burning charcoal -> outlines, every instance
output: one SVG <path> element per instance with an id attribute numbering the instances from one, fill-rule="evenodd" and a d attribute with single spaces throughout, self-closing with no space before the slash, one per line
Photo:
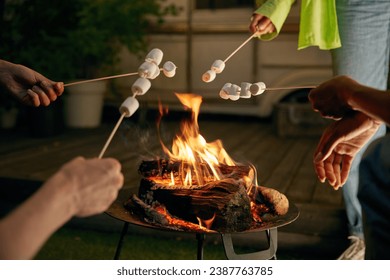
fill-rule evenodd
<path id="1" fill-rule="evenodd" d="M 125 114 L 125 117 L 129 117 L 133 115 L 139 107 L 139 103 L 137 99 L 134 97 L 128 97 L 121 105 L 119 109 L 119 110 L 121 114 Z"/>

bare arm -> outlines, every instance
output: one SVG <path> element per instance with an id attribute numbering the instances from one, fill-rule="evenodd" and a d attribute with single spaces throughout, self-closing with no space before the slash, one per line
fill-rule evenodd
<path id="1" fill-rule="evenodd" d="M 43 185 L 37 192 L 24 203 L 10 214 L 0 221 L 0 259 L 32 259 L 49 237 L 61 226 L 74 216 L 83 217 L 100 213 L 106 210 L 115 199 L 118 191 L 121 187 L 123 183 L 123 176 L 120 170 L 121 166 L 115 159 L 94 159 L 86 160 L 83 158 L 79 157 L 66 164 Z"/>

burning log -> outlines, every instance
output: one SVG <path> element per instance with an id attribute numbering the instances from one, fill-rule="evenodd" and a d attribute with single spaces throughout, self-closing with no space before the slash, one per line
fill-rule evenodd
<path id="1" fill-rule="evenodd" d="M 176 178 L 180 176 L 184 163 L 181 161 L 176 161 L 164 159 L 157 160 L 143 161 L 142 162 L 139 167 L 139 173 L 145 178 L 157 177 L 169 179 L 172 176 Z M 232 166 L 221 164 L 218 167 L 218 171 L 221 175 L 222 178 L 232 178 L 238 180 L 245 178 L 247 178 L 246 183 L 248 189 L 252 183 L 254 179 L 255 175 L 254 169 L 249 166 L 240 165 Z M 208 174 L 212 174 L 209 165 L 205 164 L 201 164 L 202 170 Z"/>
<path id="2" fill-rule="evenodd" d="M 235 232 L 245 230 L 249 228 L 252 220 L 250 209 L 250 202 L 247 194 L 245 185 L 242 180 L 235 180 L 230 178 L 208 183 L 202 186 L 182 187 L 172 187 L 147 179 L 142 179 L 139 190 L 139 196 L 146 204 L 151 205 L 156 203 L 164 205 L 168 212 L 174 216 L 192 223 L 199 223 L 199 221 L 212 221 L 210 228 L 222 232 Z"/>

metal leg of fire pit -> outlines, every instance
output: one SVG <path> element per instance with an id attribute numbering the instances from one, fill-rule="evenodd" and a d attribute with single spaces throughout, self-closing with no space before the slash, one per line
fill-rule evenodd
<path id="1" fill-rule="evenodd" d="M 114 258 L 114 260 L 118 260 L 122 249 L 124 238 L 127 233 L 129 224 L 128 222 L 125 222 L 123 227 L 122 230 L 118 244 L 116 250 Z"/>
<path id="2" fill-rule="evenodd" d="M 277 227 L 272 229 L 266 230 L 267 239 L 269 248 L 261 251 L 251 253 L 243 254 L 236 254 L 233 243 L 231 234 L 221 234 L 222 239 L 225 252 L 227 259 L 236 260 L 257 260 L 276 259 L 277 241 Z"/>
<path id="3" fill-rule="evenodd" d="M 197 253 L 197 259 L 199 260 L 203 260 L 204 245 L 205 235 L 204 233 L 197 233 L 196 236 L 197 242 L 198 240 Z"/>

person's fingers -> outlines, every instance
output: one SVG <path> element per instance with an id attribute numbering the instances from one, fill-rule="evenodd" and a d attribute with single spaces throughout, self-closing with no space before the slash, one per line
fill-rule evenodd
<path id="1" fill-rule="evenodd" d="M 44 90 L 40 87 L 36 85 L 35 84 L 32 88 L 32 91 L 36 93 L 38 95 L 40 102 L 43 106 L 48 106 L 50 104 L 50 100 L 48 96 L 46 94 Z"/>
<path id="2" fill-rule="evenodd" d="M 341 179 L 341 186 L 344 185 L 348 178 L 350 169 L 352 164 L 353 158 L 354 157 L 348 156 L 344 156 L 343 163 L 342 162 Z"/>
<path id="3" fill-rule="evenodd" d="M 62 82 L 56 82 L 53 86 L 55 89 L 57 96 L 61 96 L 64 90 L 64 83 Z"/>
<path id="4" fill-rule="evenodd" d="M 334 155 L 332 154 L 324 163 L 325 175 L 329 183 L 333 186 L 336 184 L 336 177 L 334 173 L 333 164 Z"/>
<path id="5" fill-rule="evenodd" d="M 41 81 L 39 85 L 40 87 L 45 93 L 49 99 L 49 100 L 53 102 L 54 101 L 57 99 L 57 94 L 54 87 L 54 84 L 50 83 L 46 81 Z"/>
<path id="6" fill-rule="evenodd" d="M 321 161 L 314 164 L 315 171 L 317 175 L 319 180 L 320 180 L 320 182 L 324 183 L 326 179 L 326 175 L 323 162 Z"/>
<path id="7" fill-rule="evenodd" d="M 341 186 L 341 167 L 343 156 L 339 154 L 335 154 L 334 159 L 332 164 L 333 166 L 333 173 L 335 177 L 335 182 L 333 185 L 334 188 L 337 188 Z"/>
<path id="8" fill-rule="evenodd" d="M 28 89 L 27 92 L 27 98 L 23 100 L 23 104 L 24 103 L 27 105 L 31 105 L 35 107 L 39 107 L 40 103 L 39 97 L 37 93 L 36 93 L 30 89 Z"/>

